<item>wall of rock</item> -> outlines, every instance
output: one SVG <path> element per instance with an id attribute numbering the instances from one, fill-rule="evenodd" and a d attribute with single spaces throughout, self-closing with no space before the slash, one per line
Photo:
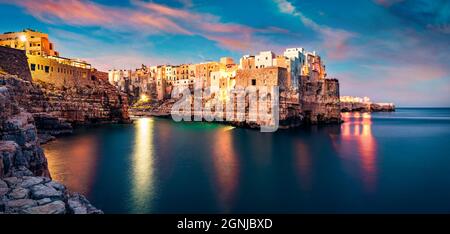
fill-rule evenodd
<path id="1" fill-rule="evenodd" d="M 306 77 L 302 77 L 301 80 L 300 101 L 301 107 L 305 122 L 314 124 L 323 123 L 337 123 L 341 122 L 340 113 L 340 105 L 339 82 L 337 79 L 332 79 L 310 80 Z"/>
<path id="2" fill-rule="evenodd" d="M 340 109 L 341 107 L 341 112 L 394 112 L 395 110 L 395 105 L 391 103 L 373 103 L 353 102 L 341 102 Z"/>
<path id="3" fill-rule="evenodd" d="M 91 81 L 91 85 L 79 85 L 67 87 L 57 87 L 50 83 L 46 83 L 38 81 L 34 82 L 36 87 L 40 89 L 47 100 L 47 105 L 45 109 L 45 113 L 64 119 L 69 122 L 78 125 L 96 123 L 115 123 L 128 122 L 129 120 L 127 95 L 119 92 L 105 80 Z"/>
<path id="4" fill-rule="evenodd" d="M 0 76 L 0 82 L 6 83 L 11 86 L 10 91 L 16 98 L 20 106 L 26 110 L 39 118 L 36 118 L 37 124 L 40 130 L 50 118 L 55 118 L 52 123 L 66 121 L 73 124 L 108 123 L 129 122 L 128 107 L 128 101 L 126 95 L 118 91 L 104 79 L 104 73 L 97 71 L 92 72 L 93 76 L 74 83 L 67 83 L 69 84 L 61 87 L 60 82 L 45 80 L 45 82 L 40 80 L 33 80 L 31 83 L 31 77 L 27 62 L 27 58 L 23 51 L 4 47 L 0 47 L 0 58 L 0 67 L 9 74 L 29 74 L 23 77 L 20 75 L 15 80 L 12 76 L 4 75 Z M 62 133 L 67 132 L 66 125 L 62 124 Z M 41 119 L 45 121 L 40 124 Z"/>
<path id="5" fill-rule="evenodd" d="M 27 81 L 31 81 L 32 77 L 28 65 L 27 58 L 24 51 L 1 46 L 0 47 L 0 71 L 3 71 L 9 74 L 16 75 Z"/>
<path id="6" fill-rule="evenodd" d="M 0 106 L 2 110 L 0 114 L 0 177 L 28 175 L 50 176 L 47 166 L 47 162 L 43 152 L 39 145 L 38 137 L 36 128 L 34 124 L 34 120 L 32 115 L 19 106 L 14 97 L 9 91 L 9 86 L 5 86 L 0 83 Z"/>
<path id="7" fill-rule="evenodd" d="M 101 73 L 91 77 L 82 82 L 75 83 L 69 86 L 57 86 L 50 82 L 43 82 L 31 79 L 26 56 L 22 51 L 4 47 L 0 47 L 0 180 L 0 213 L 102 213 L 96 209 L 82 196 L 78 194 L 72 194 L 61 185 L 51 180 L 46 158 L 41 147 L 40 143 L 50 139 L 55 135 L 71 133 L 73 124 L 107 123 L 129 122 L 127 99 L 126 95 L 119 92 L 104 79 Z"/>
<path id="8" fill-rule="evenodd" d="M 0 126 L 0 213 L 15 214 L 62 214 L 69 213 L 78 214 L 103 213 L 91 205 L 86 198 L 81 195 L 74 193 L 70 193 L 62 184 L 52 181 L 48 167 L 47 160 L 40 145 L 37 130 L 35 126 L 35 119 L 19 102 L 23 97 L 16 92 L 21 89 L 26 90 L 30 83 L 14 76 L 0 76 Z"/>

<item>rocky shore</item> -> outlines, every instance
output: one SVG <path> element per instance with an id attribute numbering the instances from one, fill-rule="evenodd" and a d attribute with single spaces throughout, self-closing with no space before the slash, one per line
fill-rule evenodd
<path id="1" fill-rule="evenodd" d="M 82 214 L 103 213 L 92 206 L 86 198 L 81 195 L 68 191 L 65 186 L 51 179 L 51 173 L 48 169 L 47 160 L 40 145 L 54 139 L 60 135 L 72 133 L 73 126 L 79 125 L 103 123 L 126 123 L 130 121 L 128 114 L 128 101 L 126 95 L 119 92 L 104 79 L 104 73 L 93 71 L 93 76 L 78 82 L 69 82 L 32 80 L 26 56 L 24 51 L 1 47 L 0 52 L 0 177 L 0 213 L 33 213 Z"/>
<path id="2" fill-rule="evenodd" d="M 0 78 L 0 129 L 0 213 L 11 214 L 83 214 L 103 213 L 92 205 L 80 194 L 72 193 L 65 188 L 65 186 L 52 180 L 48 167 L 47 160 L 40 145 L 40 141 L 36 125 L 35 118 L 39 120 L 41 125 L 45 121 L 50 121 L 49 124 L 59 124 L 59 130 L 69 131 L 71 129 L 67 123 L 55 117 L 29 113 L 20 103 L 19 99 L 29 94 L 25 93 L 18 95 L 17 91 L 26 87 L 31 87 L 30 81 L 21 80 L 17 76 L 3 75 Z M 53 127 L 48 126 L 47 129 L 54 131 Z"/>
<path id="3" fill-rule="evenodd" d="M 391 103 L 371 103 L 351 102 L 341 102 L 341 112 L 394 112 L 395 110 L 395 105 Z"/>
<path id="4" fill-rule="evenodd" d="M 4 213 L 7 214 L 102 214 L 103 212 L 93 207 L 84 196 L 76 193 L 71 193 L 60 183 L 53 181 L 47 177 L 23 176 L 18 177 L 11 177 L 0 179 L 0 214 Z"/>
<path id="5" fill-rule="evenodd" d="M 340 99 L 340 106 L 341 112 L 391 112 L 395 111 L 396 106 L 392 103 L 376 103 L 371 101 L 369 97 L 364 97 L 346 96 L 342 96 Z"/>

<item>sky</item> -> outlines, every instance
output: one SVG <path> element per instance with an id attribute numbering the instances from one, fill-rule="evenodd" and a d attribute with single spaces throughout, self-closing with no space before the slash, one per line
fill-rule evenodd
<path id="1" fill-rule="evenodd" d="M 119 69 L 134 69 L 143 65 L 194 63 L 218 59 L 224 56 L 231 56 L 237 61 L 243 55 L 269 50 L 281 55 L 285 48 L 302 47 L 309 51 L 316 51 L 322 56 L 327 69 L 328 77 L 340 79 L 341 95 L 366 96 L 377 102 L 393 102 L 398 106 L 450 107 L 450 1 L 446 0 L 322 0 L 164 0 L 154 1 L 132 0 L 111 1 L 101 0 L 0 0 L 0 32 L 19 31 L 25 28 L 30 28 L 47 33 L 61 56 L 84 59 L 100 70 Z"/>

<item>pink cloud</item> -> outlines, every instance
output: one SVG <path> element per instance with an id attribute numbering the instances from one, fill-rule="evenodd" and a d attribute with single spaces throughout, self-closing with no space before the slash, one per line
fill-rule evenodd
<path id="1" fill-rule="evenodd" d="M 243 45 L 248 43 L 254 38 L 256 33 L 280 33 L 280 29 L 275 30 L 271 28 L 263 29 L 256 29 L 240 24 L 220 22 L 220 18 L 211 14 L 195 12 L 184 8 L 176 8 L 151 2 L 144 2 L 135 0 L 131 0 L 133 7 L 115 7 L 107 6 L 85 0 L 14 0 L 7 3 L 14 4 L 25 8 L 29 14 L 45 22 L 53 24 L 65 24 L 87 26 L 98 26 L 116 31 L 128 31 L 132 30 L 136 33 L 143 34 L 158 34 L 162 33 L 184 35 L 198 35 L 210 40 L 217 42 L 219 46 L 234 50 L 239 50 L 247 48 Z M 193 4 L 189 1 L 180 1 L 187 7 Z"/>
<path id="2" fill-rule="evenodd" d="M 401 2 L 404 0 L 374 0 L 375 2 L 376 3 L 385 7 L 389 7 L 399 2 Z"/>
<path id="3" fill-rule="evenodd" d="M 223 45 L 228 48 L 235 50 L 243 51 L 247 51 L 251 50 L 252 46 L 250 42 L 243 40 L 235 39 L 227 37 L 220 36 L 216 36 L 210 35 L 212 36 L 205 36 L 209 39 L 217 42 L 222 45 Z"/>
<path id="4" fill-rule="evenodd" d="M 133 4 L 147 9 L 160 14 L 166 16 L 188 20 L 197 20 L 202 18 L 202 16 L 197 14 L 186 11 L 187 10 L 173 8 L 163 5 L 150 2 L 147 3 L 139 1 L 133 1 Z"/>

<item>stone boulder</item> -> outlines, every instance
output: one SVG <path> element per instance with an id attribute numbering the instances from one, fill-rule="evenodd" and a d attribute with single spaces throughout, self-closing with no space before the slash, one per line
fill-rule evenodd
<path id="1" fill-rule="evenodd" d="M 20 213 L 29 214 L 65 214 L 66 212 L 65 204 L 63 201 L 59 201 L 59 200 L 44 205 L 32 207 L 25 209 Z"/>
<path id="2" fill-rule="evenodd" d="M 35 185 L 30 188 L 32 197 L 34 199 L 40 199 L 47 198 L 56 199 L 61 198 L 63 197 L 63 193 L 60 191 L 58 191 L 54 188 L 53 187 L 42 184 L 37 184 L 39 185 Z"/>
<path id="3" fill-rule="evenodd" d="M 48 178 L 44 177 L 34 177 L 26 176 L 24 177 L 9 177 L 0 180 L 0 213 L 13 214 L 102 214 L 103 212 L 94 207 L 84 196 L 76 193 L 70 193 L 65 186 L 58 182 L 52 181 Z"/>

